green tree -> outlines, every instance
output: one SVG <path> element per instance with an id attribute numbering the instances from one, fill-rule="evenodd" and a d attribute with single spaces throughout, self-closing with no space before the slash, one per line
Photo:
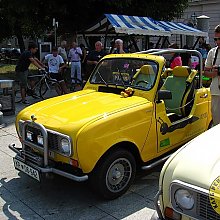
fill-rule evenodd
<path id="1" fill-rule="evenodd" d="M 1 24 L 0 40 L 14 36 L 18 38 L 20 49 L 23 50 L 24 46 L 23 37 L 28 37 L 35 38 L 44 35 L 47 31 L 52 30 L 52 19 L 55 18 L 59 21 L 59 26 L 58 30 L 60 34 L 66 32 L 73 33 L 86 27 L 98 20 L 105 13 L 123 14 L 127 15 L 148 16 L 158 20 L 171 20 L 182 15 L 183 10 L 188 6 L 188 0 L 181 0 L 177 1 L 171 0 L 167 0 L 165 4 L 163 0 L 110 0 L 106 1 L 102 0 L 76 0 L 72 1 L 66 0 L 59 1 L 49 0 L 46 1 L 42 0 L 0 0 L 0 26 Z"/>

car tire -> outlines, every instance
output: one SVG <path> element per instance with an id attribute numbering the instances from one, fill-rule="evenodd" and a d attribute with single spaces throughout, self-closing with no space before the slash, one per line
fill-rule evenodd
<path id="1" fill-rule="evenodd" d="M 114 199 L 120 196 L 126 192 L 132 183 L 135 177 L 136 171 L 136 162 L 134 156 L 128 151 L 121 149 L 110 153 L 105 156 L 97 165 L 95 169 L 90 176 L 90 182 L 94 190 L 100 194 L 103 198 L 108 199 Z"/>
<path id="2" fill-rule="evenodd" d="M 214 126 L 213 121 L 212 119 L 210 123 L 209 122 L 208 130 L 212 128 Z"/>

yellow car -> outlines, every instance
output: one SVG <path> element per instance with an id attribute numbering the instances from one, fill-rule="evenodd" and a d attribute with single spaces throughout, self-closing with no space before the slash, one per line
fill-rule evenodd
<path id="1" fill-rule="evenodd" d="M 187 67 L 176 67 L 167 74 L 165 66 L 166 60 L 161 54 L 167 51 L 157 51 L 157 50 L 143 53 L 125 54 L 114 54 L 105 56 L 97 65 L 83 90 L 43 101 L 27 107 L 18 114 L 16 120 L 16 128 L 23 147 L 17 148 L 13 143 L 9 147 L 17 153 L 14 159 L 15 168 L 40 181 L 43 176 L 53 173 L 78 181 L 89 180 L 96 191 L 105 198 L 114 199 L 125 193 L 134 180 L 137 168 L 148 169 L 167 159 L 175 149 L 208 129 L 211 124 L 210 101 L 211 97 L 209 88 L 202 87 L 202 77 L 200 73 Z M 176 50 L 168 50 L 171 52 Z"/>

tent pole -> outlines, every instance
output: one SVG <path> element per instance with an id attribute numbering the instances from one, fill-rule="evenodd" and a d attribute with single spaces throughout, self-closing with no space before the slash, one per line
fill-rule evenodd
<path id="1" fill-rule="evenodd" d="M 166 42 L 167 41 L 168 41 L 168 36 L 164 36 L 163 38 L 163 42 L 162 43 L 161 48 L 164 48 L 164 46 Z M 169 44 L 170 43 L 168 43 L 168 44 Z"/>
<path id="2" fill-rule="evenodd" d="M 180 35 L 180 43 L 182 49 L 183 47 L 183 37 L 184 36 Z"/>
<path id="3" fill-rule="evenodd" d="M 136 52 L 139 52 L 140 51 L 138 47 L 134 38 L 135 37 L 130 35 L 130 38 L 135 48 Z"/>
<path id="4" fill-rule="evenodd" d="M 89 49 L 90 46 L 85 35 L 85 33 L 83 33 L 83 37 L 86 44 Z"/>
<path id="5" fill-rule="evenodd" d="M 106 50 L 107 39 L 108 29 L 109 26 L 107 22 L 106 27 L 105 37 L 104 44 L 104 50 Z"/>
<path id="6" fill-rule="evenodd" d="M 197 37 L 197 39 L 195 43 L 194 44 L 192 49 L 194 49 L 196 46 L 200 38 L 201 37 Z"/>
<path id="7" fill-rule="evenodd" d="M 162 37 L 160 36 L 157 42 L 155 47 L 156 49 L 159 48 L 159 45 Z"/>
<path id="8" fill-rule="evenodd" d="M 145 50 L 148 50 L 149 48 L 149 36 L 147 34 L 145 38 L 146 43 L 145 46 Z"/>

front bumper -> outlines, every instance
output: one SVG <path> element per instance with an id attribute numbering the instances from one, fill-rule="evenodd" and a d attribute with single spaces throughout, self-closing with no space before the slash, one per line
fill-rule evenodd
<path id="1" fill-rule="evenodd" d="M 75 181 L 80 182 L 84 181 L 88 179 L 88 175 L 84 175 L 84 174 L 80 172 L 75 172 L 72 166 L 70 169 L 65 169 L 66 164 L 61 164 L 59 167 L 56 161 L 49 160 L 48 132 L 43 125 L 42 125 L 30 120 L 28 120 L 23 122 L 22 127 L 23 125 L 22 132 L 22 148 L 18 148 L 13 144 L 9 144 L 9 148 L 16 153 L 14 161 L 15 168 L 31 176 L 30 173 L 32 171 L 38 174 L 45 173 L 43 174 L 52 173 L 57 174 L 66 177 Z M 39 146 L 36 142 L 28 140 L 25 132 L 28 127 L 30 127 L 39 131 L 43 138 L 43 145 Z M 37 155 L 36 150 L 42 153 Z M 15 166 L 18 165 L 20 166 Z"/>
<path id="2" fill-rule="evenodd" d="M 37 170 L 41 173 L 45 173 L 43 174 L 49 173 L 53 173 L 73 180 L 78 182 L 82 182 L 87 180 L 88 179 L 88 175 L 86 175 L 78 176 L 53 167 L 50 165 L 45 166 L 47 167 L 43 167 L 31 161 L 39 162 L 38 163 L 40 162 L 42 158 L 38 156 L 34 155 L 32 155 L 29 153 L 23 151 L 22 148 L 17 148 L 15 144 L 11 144 L 10 143 L 9 148 L 16 153 L 15 159 Z"/>
<path id="3" fill-rule="evenodd" d="M 151 218 L 151 220 L 165 220 L 163 217 L 162 213 L 161 212 L 159 201 L 159 198 L 161 194 L 162 196 L 162 192 L 163 191 L 159 190 L 156 195 L 154 199 L 154 203 L 156 211 L 154 213 Z"/>

